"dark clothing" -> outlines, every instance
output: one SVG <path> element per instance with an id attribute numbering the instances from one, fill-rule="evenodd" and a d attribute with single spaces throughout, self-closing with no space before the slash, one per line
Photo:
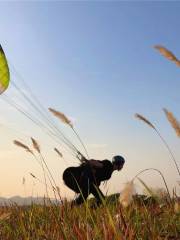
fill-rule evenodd
<path id="1" fill-rule="evenodd" d="M 75 200 L 75 204 L 80 204 L 84 202 L 87 198 L 90 193 L 94 195 L 98 202 L 99 204 L 104 197 L 103 193 L 100 191 L 99 186 L 101 182 L 110 179 L 111 176 L 113 171 L 113 167 L 112 163 L 108 160 L 98 161 L 99 160 L 95 161 L 101 166 L 91 166 L 91 165 L 88 161 L 82 164 L 78 167 L 70 167 L 65 170 L 63 174 L 63 179 L 66 185 L 71 189 L 77 193 L 80 193 L 79 197 Z"/>
<path id="2" fill-rule="evenodd" d="M 104 160 L 102 161 L 97 161 L 103 164 L 103 167 L 101 168 L 96 168 L 95 174 L 95 178 L 98 183 L 99 181 L 99 186 L 101 181 L 109 180 L 111 177 L 113 171 L 113 167 L 112 163 L 108 160 Z"/>

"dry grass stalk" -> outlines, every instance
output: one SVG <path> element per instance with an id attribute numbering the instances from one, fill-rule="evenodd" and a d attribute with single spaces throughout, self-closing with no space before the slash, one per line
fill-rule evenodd
<path id="1" fill-rule="evenodd" d="M 31 137 L 31 140 L 34 148 L 39 154 L 40 152 L 40 147 L 36 140 L 35 139 Z"/>
<path id="2" fill-rule="evenodd" d="M 75 134 L 77 138 L 78 138 L 84 149 L 88 158 L 89 158 L 89 156 L 86 148 L 84 144 L 79 135 L 74 128 L 74 127 L 72 123 L 67 117 L 68 116 L 66 116 L 61 112 L 55 110 L 51 108 L 49 108 L 49 110 L 52 114 L 58 118 L 64 123 L 70 126 Z M 75 146 L 75 149 L 78 153 L 78 151 Z"/>
<path id="3" fill-rule="evenodd" d="M 155 127 L 151 122 L 141 115 L 137 113 L 136 112 L 135 117 L 144 122 L 154 129 L 155 129 Z"/>
<path id="4" fill-rule="evenodd" d="M 142 180 L 138 178 L 138 176 L 147 171 L 153 170 L 154 171 L 158 172 L 160 175 L 163 181 L 168 195 L 170 202 L 172 202 L 171 199 L 171 197 L 169 189 L 166 182 L 165 178 L 160 170 L 159 170 L 155 168 L 148 168 L 143 170 L 139 172 L 138 171 L 138 175 L 137 173 L 134 178 L 131 180 L 134 181 L 137 177 L 141 182 L 142 183 L 144 182 Z M 148 186 L 147 187 L 144 183 L 143 185 L 146 187 L 147 191 L 149 189 L 151 191 Z M 177 170 L 179 170 L 178 167 Z"/>
<path id="5" fill-rule="evenodd" d="M 168 110 L 164 108 L 163 110 L 168 120 L 175 131 L 178 137 L 180 137 L 180 122 L 174 117 L 173 113 L 168 111 Z"/>
<path id="6" fill-rule="evenodd" d="M 62 159 L 63 155 L 57 148 L 54 148 L 54 150 Z"/>
<path id="7" fill-rule="evenodd" d="M 13 142 L 15 145 L 24 149 L 28 152 L 32 154 L 33 154 L 32 150 L 26 145 L 17 140 L 14 140 Z"/>
<path id="8" fill-rule="evenodd" d="M 139 114 L 135 114 L 135 118 L 136 117 L 140 120 L 141 120 L 147 124 L 152 128 L 154 129 L 154 130 L 160 138 L 166 147 L 169 152 L 171 157 L 174 162 L 179 175 L 180 175 L 180 170 L 177 163 L 173 153 L 170 148 L 168 144 L 161 134 L 157 128 L 155 128 L 155 126 L 149 121 L 141 115 Z"/>
<path id="9" fill-rule="evenodd" d="M 120 196 L 119 200 L 121 204 L 125 207 L 128 207 L 131 202 L 132 202 L 133 196 L 135 193 L 135 191 L 134 182 L 132 181 L 128 182 L 127 182 L 124 189 L 123 190 L 120 194 Z"/>
<path id="10" fill-rule="evenodd" d="M 180 60 L 178 59 L 177 58 L 173 53 L 166 48 L 160 45 L 155 45 L 154 48 L 158 50 L 163 56 L 169 60 L 174 62 L 176 65 L 180 67 Z"/>
<path id="11" fill-rule="evenodd" d="M 68 125 L 72 128 L 73 128 L 73 125 L 72 122 L 65 116 L 66 115 L 61 112 L 55 110 L 51 108 L 49 108 L 49 110 L 52 114 L 58 118 L 64 123 Z"/>
<path id="12" fill-rule="evenodd" d="M 35 139 L 31 137 L 31 140 L 34 148 L 39 154 L 41 159 L 40 164 L 42 168 L 44 176 L 44 180 L 46 188 L 46 193 L 48 197 L 48 188 L 46 178 L 46 171 L 43 164 L 44 163 L 47 169 L 48 170 L 49 170 L 47 165 L 41 153 L 40 147 L 38 143 Z M 49 177 L 47 174 L 48 178 L 49 178 Z"/>
<path id="13" fill-rule="evenodd" d="M 32 173 L 29 173 L 33 179 L 36 179 L 37 181 L 45 186 L 46 186 L 46 183 L 41 180 Z M 47 184 L 47 188 L 49 188 L 50 190 L 50 188 Z M 54 190 L 54 187 L 53 188 Z"/>

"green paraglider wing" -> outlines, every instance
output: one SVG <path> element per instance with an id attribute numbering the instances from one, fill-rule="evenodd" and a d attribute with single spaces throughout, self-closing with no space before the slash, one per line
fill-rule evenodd
<path id="1" fill-rule="evenodd" d="M 8 65 L 6 57 L 4 52 L 0 44 L 0 94 L 2 94 L 7 88 L 9 84 L 10 78 L 10 74 Z"/>

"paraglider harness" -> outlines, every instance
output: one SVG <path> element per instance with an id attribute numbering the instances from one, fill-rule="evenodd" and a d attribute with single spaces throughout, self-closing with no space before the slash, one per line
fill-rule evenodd
<path id="1" fill-rule="evenodd" d="M 93 168 L 89 163 L 89 159 L 88 161 L 79 151 L 77 157 L 80 160 L 81 164 L 80 163 L 81 170 L 81 174 L 79 180 L 80 185 L 81 183 L 84 178 L 88 178 L 89 183 L 92 183 L 96 185 L 97 186 L 101 185 L 100 184 L 100 182 L 97 182 L 95 175 L 95 172 Z"/>
<path id="2" fill-rule="evenodd" d="M 79 183 L 81 183 L 81 182 L 84 178 L 84 177 L 89 179 L 89 183 L 93 183 L 96 187 L 99 187 L 100 183 L 103 181 L 105 186 L 107 184 L 107 180 L 102 180 L 98 179 L 98 178 L 95 174 L 96 172 L 94 168 L 94 167 L 88 162 L 92 160 L 88 160 L 79 152 L 78 153 L 77 157 L 80 161 L 81 162 L 80 167 L 82 167 L 81 175 L 80 176 Z M 93 160 L 94 161 L 99 162 L 98 160 Z"/>

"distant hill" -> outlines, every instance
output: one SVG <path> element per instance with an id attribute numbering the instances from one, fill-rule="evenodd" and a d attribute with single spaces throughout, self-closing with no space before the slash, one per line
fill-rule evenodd
<path id="1" fill-rule="evenodd" d="M 26 197 L 26 198 L 19 196 L 14 196 L 10 198 L 6 198 L 0 197 L 0 206 L 15 204 L 20 205 L 18 206 L 31 205 L 33 203 L 34 203 L 38 204 L 43 205 L 45 200 L 44 197 Z M 54 198 L 53 200 L 50 201 L 55 202 Z"/>
<path id="2" fill-rule="evenodd" d="M 43 197 L 26 197 L 26 198 L 19 196 L 14 196 L 10 198 L 8 198 L 0 197 L 0 206 L 16 204 L 20 206 L 25 206 L 30 205 L 33 203 L 37 204 L 42 205 L 44 204 L 45 198 Z M 151 204 L 155 202 L 156 200 L 156 199 L 152 197 L 148 197 L 144 195 L 137 194 L 133 196 L 133 200 L 137 203 Z M 117 203 L 118 200 L 120 196 L 120 193 L 117 193 L 107 196 L 106 201 L 108 203 Z M 88 200 L 90 204 L 93 203 L 91 204 L 95 203 L 95 198 L 93 197 Z M 58 202 L 54 199 L 51 199 L 51 203 L 55 203 Z M 47 203 L 49 199 L 47 199 L 46 205 Z M 60 204 L 60 201 L 59 202 Z"/>
<path id="3" fill-rule="evenodd" d="M 45 200 L 44 197 L 26 197 L 26 198 L 19 196 L 14 196 L 10 198 L 8 198 L 0 197 L 0 206 L 15 204 L 19 205 L 20 206 L 24 206 L 31 205 L 33 203 L 43 205 Z M 107 199 L 108 202 L 115 202 L 118 198 L 120 194 L 118 192 L 117 194 L 113 194 L 108 196 Z M 90 203 L 92 200 L 92 202 L 96 200 L 93 197 L 89 199 Z M 55 203 L 56 201 L 55 199 L 51 199 L 51 202 Z"/>

